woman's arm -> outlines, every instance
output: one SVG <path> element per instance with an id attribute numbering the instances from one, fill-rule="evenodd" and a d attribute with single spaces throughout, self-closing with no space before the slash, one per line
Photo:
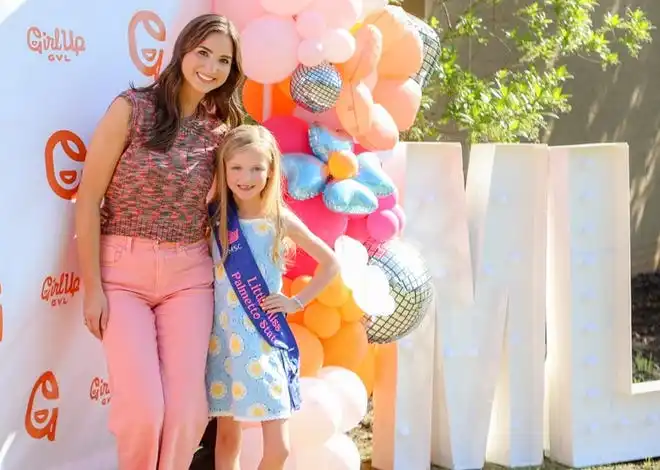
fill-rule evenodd
<path id="1" fill-rule="evenodd" d="M 308 229 L 306 225 L 292 212 L 287 211 L 285 218 L 285 227 L 289 238 L 300 248 L 316 261 L 318 265 L 314 275 L 310 281 L 296 296 L 300 303 L 304 306 L 312 302 L 339 273 L 339 262 L 333 250 L 323 241 Z"/>
<path id="2" fill-rule="evenodd" d="M 75 213 L 78 255 L 84 289 L 88 293 L 101 288 L 99 243 L 100 237 L 100 206 L 119 159 L 123 151 L 129 131 L 129 125 L 132 109 L 131 105 L 126 99 L 120 98 L 114 101 L 103 116 L 93 135 L 87 152 L 80 185 L 78 189 L 75 207 Z"/>

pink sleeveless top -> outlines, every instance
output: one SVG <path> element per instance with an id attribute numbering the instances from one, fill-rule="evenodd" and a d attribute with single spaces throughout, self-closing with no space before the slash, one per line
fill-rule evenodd
<path id="1" fill-rule="evenodd" d="M 119 235 L 170 242 L 193 243 L 205 237 L 208 224 L 206 198 L 212 184 L 215 170 L 216 150 L 226 130 L 225 125 L 213 117 L 200 118 L 195 116 L 182 120 L 179 132 L 171 149 L 165 153 L 146 149 L 144 145 L 155 124 L 155 107 L 153 93 L 129 90 L 118 95 L 129 100 L 132 106 L 129 138 L 127 146 L 118 163 L 105 195 L 104 203 L 101 209 L 101 234 Z"/>

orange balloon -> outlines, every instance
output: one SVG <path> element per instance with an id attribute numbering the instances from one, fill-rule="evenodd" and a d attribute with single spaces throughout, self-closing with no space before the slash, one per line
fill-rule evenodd
<path id="1" fill-rule="evenodd" d="M 341 317 L 337 309 L 322 304 L 318 302 L 314 301 L 305 308 L 303 324 L 320 338 L 329 338 L 337 333 L 341 325 Z"/>
<path id="2" fill-rule="evenodd" d="M 366 388 L 369 397 L 372 395 L 376 376 L 376 346 L 370 344 L 363 360 L 354 372 L 359 376 Z"/>
<path id="3" fill-rule="evenodd" d="M 325 306 L 337 308 L 347 302 L 350 296 L 350 290 L 345 285 L 340 275 L 337 275 L 318 296 L 316 300 Z"/>
<path id="4" fill-rule="evenodd" d="M 300 293 L 305 286 L 311 281 L 312 277 L 307 275 L 302 275 L 294 279 L 292 283 L 290 289 L 290 293 L 292 297 Z"/>
<path id="5" fill-rule="evenodd" d="M 292 99 L 291 96 L 290 90 L 291 76 L 288 77 L 282 81 L 277 83 L 276 85 L 281 92 L 289 99 Z"/>
<path id="6" fill-rule="evenodd" d="M 243 87 L 242 94 L 243 106 L 246 112 L 254 119 L 258 122 L 263 122 L 264 85 L 249 79 L 247 79 Z M 271 94 L 271 109 L 270 116 L 289 116 L 293 114 L 296 105 L 291 99 L 284 94 L 278 86 L 270 86 Z"/>
<path id="7" fill-rule="evenodd" d="M 286 318 L 289 323 L 293 323 L 302 325 L 304 321 L 304 310 L 301 310 L 291 314 L 287 314 Z"/>
<path id="8" fill-rule="evenodd" d="M 290 326 L 293 333 L 300 352 L 300 362 L 301 376 L 315 376 L 323 364 L 324 354 L 322 345 L 319 339 L 311 332 L 306 328 L 300 325 L 292 324 Z"/>
<path id="9" fill-rule="evenodd" d="M 290 278 L 284 277 L 282 279 L 282 287 L 281 291 L 285 296 L 290 297 L 291 295 L 291 287 L 293 282 Z"/>
<path id="10" fill-rule="evenodd" d="M 358 171 L 358 160 L 354 153 L 349 151 L 335 151 L 330 154 L 328 164 L 330 174 L 333 178 L 338 180 L 350 178 L 356 175 Z"/>
<path id="11" fill-rule="evenodd" d="M 322 340 L 324 351 L 324 366 L 335 366 L 344 367 L 350 370 L 357 370 L 364 359 L 368 349 L 368 338 L 364 327 L 361 322 L 345 323 L 335 335 L 329 338 Z"/>
<path id="12" fill-rule="evenodd" d="M 342 320 L 345 323 L 349 323 L 353 322 L 358 321 L 363 318 L 364 312 L 360 308 L 355 302 L 352 295 L 351 295 L 346 303 L 343 304 L 339 309 Z"/>

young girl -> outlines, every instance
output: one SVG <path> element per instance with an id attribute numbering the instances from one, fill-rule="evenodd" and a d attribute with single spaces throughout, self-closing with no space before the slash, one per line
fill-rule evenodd
<path id="1" fill-rule="evenodd" d="M 259 470 L 282 470 L 288 455 L 289 445 L 287 421 L 299 404 L 296 359 L 297 349 L 283 314 L 295 313 L 314 299 L 338 273 L 338 263 L 332 250 L 309 230 L 295 215 L 285 208 L 281 192 L 280 161 L 281 156 L 273 136 L 264 127 L 244 125 L 229 132 L 222 146 L 218 166 L 218 209 L 214 218 L 212 254 L 216 268 L 214 321 L 207 366 L 207 389 L 211 416 L 217 417 L 217 432 L 215 456 L 215 470 L 239 470 L 238 460 L 241 443 L 241 421 L 260 422 L 263 430 L 263 455 Z M 293 298 L 280 293 L 288 240 L 308 253 L 320 264 L 315 275 L 306 287 Z"/>
<path id="2" fill-rule="evenodd" d="M 213 311 L 212 263 L 206 239 L 208 226 L 207 203 L 215 172 L 216 152 L 226 128 L 239 124 L 241 113 L 238 101 L 242 78 L 238 32 L 225 17 L 209 14 L 196 17 L 184 28 L 175 43 L 172 60 L 153 84 L 144 88 L 126 90 L 115 99 L 97 127 L 88 152 L 76 204 L 76 231 L 84 291 L 83 305 L 84 323 L 92 334 L 103 342 L 113 397 L 110 406 L 110 428 L 117 438 L 119 470 L 187 470 L 208 419 L 204 375 Z"/>

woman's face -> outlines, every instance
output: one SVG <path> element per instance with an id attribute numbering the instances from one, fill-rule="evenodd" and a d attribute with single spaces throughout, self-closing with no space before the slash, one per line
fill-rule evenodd
<path id="1" fill-rule="evenodd" d="M 191 88 L 204 95 L 223 85 L 227 79 L 231 70 L 234 51 L 232 39 L 226 34 L 218 33 L 212 33 L 197 47 L 183 56 L 181 69 L 184 79 Z"/>

